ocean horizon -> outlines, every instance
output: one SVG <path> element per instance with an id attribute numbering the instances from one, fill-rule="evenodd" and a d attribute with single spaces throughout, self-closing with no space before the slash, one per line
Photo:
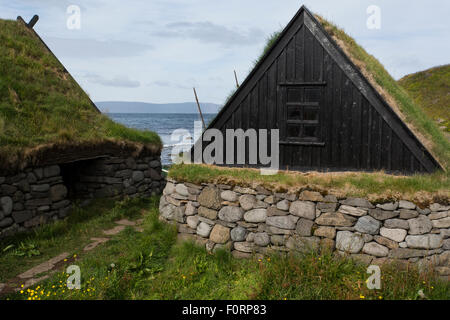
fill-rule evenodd
<path id="1" fill-rule="evenodd" d="M 192 137 L 194 134 L 194 121 L 201 121 L 199 114 L 187 113 L 105 113 L 111 119 L 128 127 L 143 130 L 150 130 L 156 132 L 161 137 L 163 144 L 163 148 L 161 156 L 161 161 L 163 165 L 168 165 L 172 164 L 171 157 L 171 151 L 174 145 L 179 144 L 179 141 L 172 141 L 171 136 L 175 129 L 184 129 L 189 131 Z M 211 113 L 202 114 L 207 125 L 214 119 L 216 114 Z M 193 145 L 193 140 L 192 142 L 185 145 Z"/>

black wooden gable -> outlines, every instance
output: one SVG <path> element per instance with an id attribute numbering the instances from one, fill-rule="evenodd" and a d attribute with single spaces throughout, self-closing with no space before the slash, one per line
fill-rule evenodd
<path id="1" fill-rule="evenodd" d="M 294 170 L 321 170 L 325 171 L 356 170 L 362 171 L 385 170 L 389 172 L 413 173 L 418 172 L 431 172 L 442 168 L 430 153 L 362 74 L 309 11 L 303 6 L 283 31 L 273 46 L 264 56 L 208 127 L 221 130 L 225 136 L 225 129 L 280 129 L 280 168 Z M 205 149 L 209 142 L 200 142 Z"/>

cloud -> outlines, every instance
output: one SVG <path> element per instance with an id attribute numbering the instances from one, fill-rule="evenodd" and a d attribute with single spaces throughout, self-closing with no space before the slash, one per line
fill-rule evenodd
<path id="1" fill-rule="evenodd" d="M 251 28 L 245 31 L 239 30 L 234 30 L 221 25 L 218 25 L 208 21 L 203 22 L 176 22 L 167 24 L 165 30 L 153 33 L 157 36 L 167 38 L 192 38 L 204 43 L 217 43 L 224 46 L 247 45 L 251 45 L 259 42 L 264 39 L 265 33 L 261 30 L 257 28 Z"/>
<path id="2" fill-rule="evenodd" d="M 107 79 L 99 75 L 90 73 L 84 76 L 89 82 L 94 83 L 100 84 L 104 86 L 111 87 L 135 88 L 137 88 L 141 85 L 139 81 L 131 80 L 126 76 L 116 76 L 112 79 Z"/>
<path id="3" fill-rule="evenodd" d="M 59 56 L 71 58 L 87 59 L 95 58 L 124 57 L 136 56 L 155 48 L 150 45 L 124 41 L 112 41 L 114 40 L 103 41 L 91 39 L 80 39 L 58 38 L 50 37 L 45 39 L 46 42 L 53 51 Z"/>

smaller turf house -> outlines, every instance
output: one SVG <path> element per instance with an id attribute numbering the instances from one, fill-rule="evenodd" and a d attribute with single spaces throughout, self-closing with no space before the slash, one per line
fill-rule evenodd
<path id="1" fill-rule="evenodd" d="M 267 50 L 246 79 L 207 128 L 220 130 L 224 138 L 223 152 L 226 153 L 226 129 L 265 129 L 269 131 L 266 141 L 270 141 L 270 129 L 279 129 L 279 156 L 281 169 L 305 171 L 311 170 L 324 171 L 380 171 L 404 174 L 431 173 L 444 168 L 436 155 L 443 147 L 434 142 L 422 123 L 412 123 L 405 111 L 416 112 L 416 108 L 376 59 L 369 55 L 347 35 L 320 17 L 314 15 L 303 6 Z M 258 158 L 257 164 L 250 162 L 249 143 L 247 139 L 245 149 L 245 163 L 239 163 L 235 147 L 233 166 L 263 167 L 264 163 Z M 215 140 L 201 139 L 196 145 L 204 151 Z"/>
<path id="2" fill-rule="evenodd" d="M 36 15 L 28 25 L 19 17 L 16 21 L 0 20 L 0 237 L 7 236 L 65 216 L 70 212 L 74 201 L 96 198 L 123 196 L 135 197 L 159 194 L 165 185 L 161 172 L 160 156 L 162 145 L 159 136 L 153 132 L 132 130 L 114 122 L 100 113 L 88 96 L 80 87 L 32 28 L 37 20 Z"/>

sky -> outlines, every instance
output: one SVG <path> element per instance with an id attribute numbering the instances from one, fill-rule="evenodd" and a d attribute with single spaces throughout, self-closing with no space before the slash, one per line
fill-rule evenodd
<path id="1" fill-rule="evenodd" d="M 396 80 L 405 75 L 435 66 L 449 63 L 450 41 L 450 0 L 313 0 L 309 1 L 289 0 L 56 0 L 0 0 L 0 19 L 15 19 L 19 14 L 28 22 L 35 13 L 41 18 L 34 28 L 78 82 L 94 101 L 134 101 L 158 103 L 169 103 L 194 101 L 192 87 L 196 87 L 200 101 L 221 104 L 235 87 L 234 69 L 241 83 L 247 76 L 270 34 L 283 28 L 293 17 L 303 3 L 312 11 L 321 15 L 341 27 L 370 53 L 377 57 Z M 374 5 L 379 8 L 379 28 L 368 28 L 367 21 L 372 21 L 374 12 L 367 9 Z"/>

